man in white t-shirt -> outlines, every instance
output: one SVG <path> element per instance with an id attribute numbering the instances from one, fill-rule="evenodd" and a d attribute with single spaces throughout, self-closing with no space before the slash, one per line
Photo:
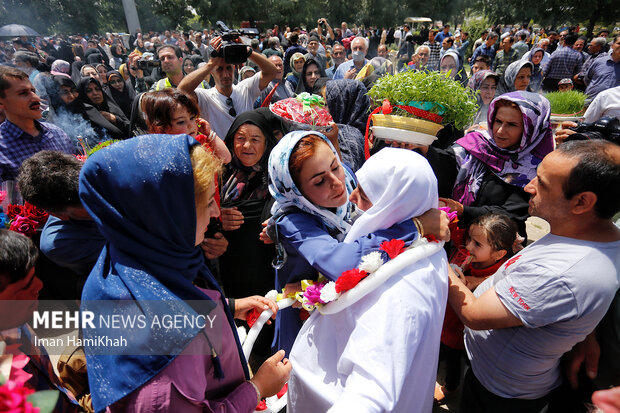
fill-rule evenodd
<path id="1" fill-rule="evenodd" d="M 256 63 L 260 70 L 257 74 L 234 85 L 234 66 L 225 62 L 223 58 L 212 57 L 207 64 L 186 76 L 177 88 L 189 94 L 196 94 L 200 108 L 201 116 L 209 122 L 212 130 L 219 136 L 224 138 L 237 115 L 252 109 L 254 102 L 275 76 L 276 72 L 276 66 L 263 55 L 253 51 L 248 47 L 249 58 L 252 62 Z M 198 88 L 201 81 L 208 79 L 212 74 L 215 82 L 215 88 L 207 89 Z M 214 49 L 219 51 L 221 47 L 221 37 L 214 38 L 211 44 Z"/>
<path id="2" fill-rule="evenodd" d="M 560 357 L 593 331 L 606 312 L 616 293 L 620 266 L 620 231 L 612 222 L 612 216 L 620 210 L 620 193 L 608 189 L 620 187 L 620 147 L 607 141 L 591 140 L 566 142 L 546 156 L 538 168 L 536 177 L 524 188 L 530 195 L 529 214 L 545 219 L 550 225 L 550 233 L 521 251 L 502 265 L 497 272 L 482 283 L 473 294 L 451 270 L 449 302 L 465 325 L 465 345 L 472 367 L 466 375 L 459 412 L 540 412 L 548 406 L 550 392 L 561 384 Z"/>

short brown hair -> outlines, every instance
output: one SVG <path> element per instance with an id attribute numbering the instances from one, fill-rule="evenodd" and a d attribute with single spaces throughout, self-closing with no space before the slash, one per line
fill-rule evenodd
<path id="1" fill-rule="evenodd" d="M 166 128 L 172 126 L 172 113 L 179 104 L 186 109 L 190 115 L 199 116 L 199 108 L 195 101 L 188 95 L 178 89 L 168 88 L 161 91 L 146 92 L 141 99 L 141 103 L 140 107 L 144 116 L 148 128 L 151 132 L 156 127 Z"/>
<path id="2" fill-rule="evenodd" d="M 6 98 L 5 91 L 11 87 L 15 79 L 22 80 L 29 80 L 28 75 L 24 72 L 18 69 L 8 66 L 0 65 L 0 98 Z"/>

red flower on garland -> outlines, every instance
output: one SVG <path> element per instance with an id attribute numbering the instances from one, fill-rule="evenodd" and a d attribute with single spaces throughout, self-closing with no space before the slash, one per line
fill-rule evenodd
<path id="1" fill-rule="evenodd" d="M 246 321 L 249 327 L 252 328 L 252 327 L 255 323 L 261 314 L 261 313 L 262 312 L 255 308 L 254 308 L 246 314 Z"/>
<path id="2" fill-rule="evenodd" d="M 256 406 L 255 410 L 258 411 L 262 411 L 267 410 L 267 407 L 265 399 L 262 399 L 260 403 Z"/>
<path id="3" fill-rule="evenodd" d="M 343 272 L 342 275 L 335 281 L 335 289 L 337 293 L 347 291 L 353 288 L 364 278 L 368 275 L 366 271 L 357 269 L 353 269 Z"/>
<path id="4" fill-rule="evenodd" d="M 381 250 L 387 253 L 390 259 L 394 259 L 396 257 L 404 251 L 405 242 L 399 239 L 393 239 L 389 241 L 384 241 L 380 246 Z"/>
<path id="5" fill-rule="evenodd" d="M 423 236 L 430 242 L 434 242 L 438 243 L 439 241 L 434 235 L 430 234 Z"/>
<path id="6" fill-rule="evenodd" d="M 278 399 L 279 399 L 285 395 L 288 389 L 288 384 L 287 382 L 277 394 Z"/>
<path id="7" fill-rule="evenodd" d="M 15 219 L 18 215 L 24 215 L 24 207 L 21 205 L 9 205 L 8 204 L 6 213 L 7 217 L 11 220 Z"/>
<path id="8" fill-rule="evenodd" d="M 37 227 L 38 223 L 35 221 L 29 218 L 21 216 L 17 216 L 12 222 L 9 229 L 12 231 L 20 233 L 28 237 L 31 237 L 36 234 Z"/>
<path id="9" fill-rule="evenodd" d="M 42 228 L 47 221 L 49 215 L 46 211 L 26 202 L 24 208 L 25 216 L 30 219 L 37 223 L 37 228 Z"/>

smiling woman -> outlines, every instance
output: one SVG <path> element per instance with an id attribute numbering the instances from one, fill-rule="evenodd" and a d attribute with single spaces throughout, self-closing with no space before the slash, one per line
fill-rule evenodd
<path id="1" fill-rule="evenodd" d="M 275 249 L 273 245 L 266 245 L 260 242 L 259 235 L 262 229 L 262 223 L 268 216 L 272 199 L 268 190 L 267 162 L 272 149 L 277 143 L 270 124 L 258 109 L 240 114 L 232 125 L 225 139 L 233 159 L 226 167 L 221 179 L 220 192 L 223 234 L 228 241 L 228 249 L 219 259 L 223 287 L 227 294 L 234 296 L 263 295 L 273 288 L 275 273 L 271 263 L 275 256 Z M 254 347 L 250 364 L 254 368 L 270 355 L 270 347 L 274 330 L 272 325 L 264 327 Z"/>

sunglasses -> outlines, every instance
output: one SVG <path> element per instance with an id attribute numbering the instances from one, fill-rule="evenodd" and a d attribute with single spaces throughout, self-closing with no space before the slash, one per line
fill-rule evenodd
<path id="1" fill-rule="evenodd" d="M 230 116 L 235 117 L 237 116 L 237 113 L 234 107 L 232 98 L 228 97 L 226 100 L 227 105 L 230 106 L 229 113 Z"/>

